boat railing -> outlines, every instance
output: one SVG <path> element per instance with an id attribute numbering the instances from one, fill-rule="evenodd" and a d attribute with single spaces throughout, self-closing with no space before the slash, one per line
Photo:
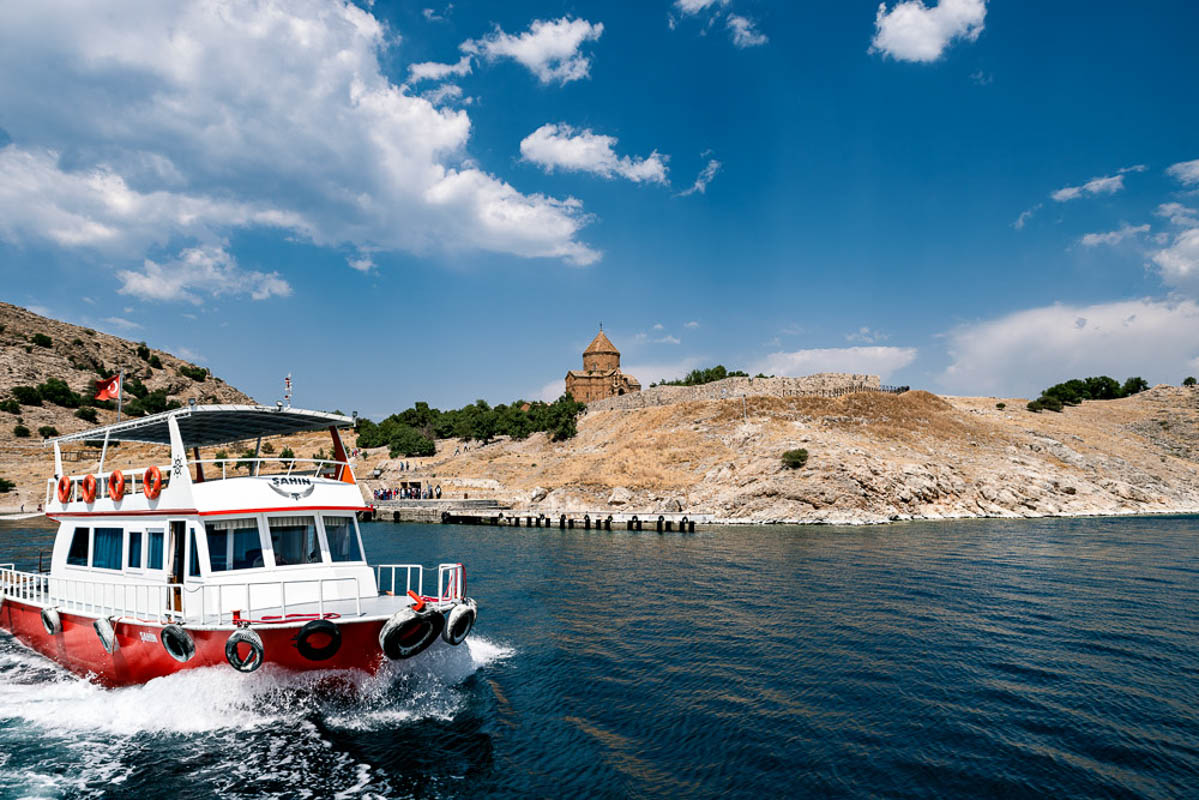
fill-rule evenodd
<path id="1" fill-rule="evenodd" d="M 189 584 L 132 582 L 128 583 L 82 578 L 51 577 L 17 570 L 8 564 L 0 566 L 0 597 L 87 615 L 120 617 L 161 623 L 186 622 L 204 625 L 222 625 L 241 621 L 265 624 L 293 621 L 299 617 L 325 618 L 335 607 L 340 615 L 348 614 L 351 604 L 355 615 L 363 615 L 361 585 L 357 576 L 209 584 Z M 353 597 L 337 589 L 339 585 L 345 588 L 353 587 Z"/>
<path id="2" fill-rule="evenodd" d="M 343 469 L 352 469 L 349 460 L 285 457 L 253 457 L 249 456 L 191 460 L 189 464 L 210 465 L 220 468 L 220 479 L 226 479 L 230 477 L 244 477 L 237 474 L 240 470 L 245 469 L 247 475 L 315 476 L 336 479 L 341 475 Z M 219 479 L 205 471 L 205 481 Z"/>
<path id="3" fill-rule="evenodd" d="M 397 594 L 413 592 L 423 598 L 423 567 L 418 564 L 381 564 L 376 567 L 376 582 L 379 590 Z M 438 566 L 438 586 L 435 598 L 438 602 L 461 601 L 465 595 L 466 582 L 464 565 L 457 563 L 443 563 Z M 398 588 L 398 573 L 403 570 L 405 589 L 401 593 Z"/>
<path id="4" fill-rule="evenodd" d="M 81 484 L 88 474 L 94 475 L 97 481 L 96 490 L 96 500 L 109 497 L 108 478 L 113 471 L 107 471 L 102 473 L 86 473 L 68 476 L 71 487 L 67 502 L 82 501 Z M 125 496 L 144 494 L 144 474 L 148 471 L 149 467 L 121 471 L 126 480 Z M 49 478 L 46 483 L 45 503 L 47 507 L 53 502 L 57 502 L 57 479 Z M 169 486 L 171 470 L 169 465 L 157 465 L 160 471 L 163 490 Z"/>

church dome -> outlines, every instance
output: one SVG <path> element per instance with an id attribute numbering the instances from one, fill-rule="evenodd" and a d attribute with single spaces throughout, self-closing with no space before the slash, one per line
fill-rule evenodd
<path id="1" fill-rule="evenodd" d="M 601 329 L 597 335 L 585 350 L 584 355 L 606 354 L 607 355 L 619 355 L 619 352 Z"/>

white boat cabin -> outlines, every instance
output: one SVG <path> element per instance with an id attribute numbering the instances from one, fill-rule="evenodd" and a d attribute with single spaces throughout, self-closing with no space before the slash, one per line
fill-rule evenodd
<path id="1" fill-rule="evenodd" d="M 195 405 L 50 440 L 55 452 L 55 478 L 47 482 L 46 514 L 60 523 L 50 567 L 49 591 L 82 611 L 109 608 L 129 616 L 170 617 L 218 625 L 253 616 L 327 612 L 332 609 L 361 614 L 363 601 L 379 597 L 376 574 L 366 562 L 355 514 L 364 504 L 337 428 L 354 424 L 351 417 L 297 409 L 243 405 Z M 323 429 L 331 433 L 333 454 L 327 459 L 261 457 L 262 438 Z M 124 472 L 104 469 L 108 445 L 115 441 L 169 445 L 170 461 Z M 82 440 L 103 441 L 99 467 L 92 474 L 68 475 L 64 472 L 61 444 Z M 199 459 L 199 448 L 257 440 L 255 457 Z"/>

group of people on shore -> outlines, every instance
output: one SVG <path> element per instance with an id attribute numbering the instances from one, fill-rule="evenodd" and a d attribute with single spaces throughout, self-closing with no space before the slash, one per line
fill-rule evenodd
<path id="1" fill-rule="evenodd" d="M 381 488 L 373 490 L 374 500 L 379 501 L 386 501 L 408 499 L 412 500 L 429 499 L 441 499 L 442 493 L 441 485 L 435 487 L 427 486 L 412 486 L 389 488 Z"/>

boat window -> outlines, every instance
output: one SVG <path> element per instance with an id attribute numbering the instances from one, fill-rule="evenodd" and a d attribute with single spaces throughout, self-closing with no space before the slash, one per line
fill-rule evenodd
<path id="1" fill-rule="evenodd" d="M 320 563 L 322 559 L 315 524 L 315 518 L 311 516 L 290 516 L 288 517 L 269 517 L 268 521 L 276 565 L 280 566 L 315 563 Z"/>
<path id="2" fill-rule="evenodd" d="M 216 572 L 245 569 L 263 566 L 262 547 L 256 518 L 240 518 L 209 521 L 205 524 L 211 571 Z"/>
<path id="3" fill-rule="evenodd" d="M 85 527 L 80 527 L 75 529 L 67 557 L 67 565 L 87 567 L 88 561 L 89 537 L 89 529 Z"/>
<path id="4" fill-rule="evenodd" d="M 354 518 L 350 516 L 324 516 L 323 519 L 327 541 L 331 557 L 334 562 L 361 561 L 362 557 L 357 535 L 354 524 Z"/>
<path id="5" fill-rule="evenodd" d="M 196 532 L 194 528 L 191 528 L 189 538 L 190 549 L 189 550 L 189 568 L 188 573 L 190 577 L 200 577 L 201 572 L 196 537 Z"/>
<path id="6" fill-rule="evenodd" d="M 127 535 L 128 539 L 127 558 L 127 567 L 139 570 L 142 566 L 142 544 L 143 534 L 139 531 L 129 531 Z"/>
<path id="7" fill-rule="evenodd" d="M 162 530 L 152 530 L 148 532 L 147 565 L 147 569 L 160 570 L 163 568 L 163 556 L 164 534 Z"/>
<path id="8" fill-rule="evenodd" d="M 124 532 L 121 528 L 96 528 L 94 534 L 92 566 L 99 569 L 118 570 L 122 569 L 122 551 Z"/>

